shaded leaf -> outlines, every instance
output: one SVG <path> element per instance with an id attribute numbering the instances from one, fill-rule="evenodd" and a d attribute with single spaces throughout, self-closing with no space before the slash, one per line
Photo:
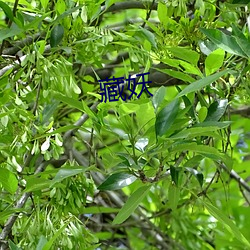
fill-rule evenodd
<path id="1" fill-rule="evenodd" d="M 130 196 L 127 201 L 121 209 L 113 221 L 112 224 L 120 224 L 126 220 L 134 211 L 136 209 L 143 199 L 147 194 L 150 189 L 151 186 L 149 185 L 145 185 L 139 188 L 131 195 Z"/>
<path id="2" fill-rule="evenodd" d="M 37 246 L 36 249 L 37 250 L 43 250 L 43 248 L 48 241 L 47 240 L 45 236 L 43 235 L 41 235 Z"/>
<path id="3" fill-rule="evenodd" d="M 64 221 L 65 224 L 58 230 L 54 233 L 53 237 L 51 237 L 51 239 L 46 243 L 42 249 L 43 250 L 47 250 L 51 249 L 52 246 L 54 242 L 65 229 L 68 225 L 69 223 L 68 221 L 67 223 L 65 222 Z"/>
<path id="4" fill-rule="evenodd" d="M 221 99 L 223 100 L 216 101 L 210 105 L 208 109 L 208 113 L 206 118 L 204 122 L 213 121 L 217 122 L 217 121 L 221 120 L 220 119 L 224 114 L 226 110 L 228 104 L 228 100 L 226 99 Z"/>
<path id="5" fill-rule="evenodd" d="M 250 1 L 248 0 L 233 0 L 232 3 L 233 4 L 244 4 L 245 5 L 249 4 Z"/>
<path id="6" fill-rule="evenodd" d="M 152 98 L 152 103 L 155 110 L 157 110 L 157 109 L 160 105 L 164 99 L 166 92 L 166 87 L 162 86 L 155 92 L 155 93 Z"/>
<path id="7" fill-rule="evenodd" d="M 238 55 L 242 57 L 246 57 L 246 55 L 237 42 L 236 38 L 232 36 L 227 35 L 221 31 L 216 29 L 208 29 L 200 28 L 201 32 L 202 32 L 213 42 L 220 48 L 232 54 Z"/>
<path id="8" fill-rule="evenodd" d="M 10 240 L 8 241 L 10 249 L 11 250 L 21 250 L 21 248 L 20 248 Z"/>
<path id="9" fill-rule="evenodd" d="M 51 32 L 50 41 L 50 43 L 51 47 L 56 47 L 61 41 L 63 37 L 64 33 L 64 29 L 62 25 L 60 24 L 59 24 L 55 26 L 54 27 Z"/>
<path id="10" fill-rule="evenodd" d="M 79 209 L 82 211 L 79 211 L 83 214 L 97 214 L 110 213 L 114 213 L 119 212 L 120 209 L 111 207 L 94 206 L 90 206 L 92 207 L 83 207 Z"/>
<path id="11" fill-rule="evenodd" d="M 202 187 L 204 179 L 204 177 L 202 173 L 193 168 L 186 167 L 185 169 L 193 175 L 195 176 L 199 183 L 201 187 Z"/>
<path id="12" fill-rule="evenodd" d="M 54 183 L 60 182 L 64 179 L 69 177 L 72 176 L 76 175 L 80 173 L 85 172 L 86 169 L 82 167 L 76 166 L 78 167 L 68 166 L 67 168 L 65 167 L 66 168 L 61 168 L 56 175 L 52 181 L 51 185 L 56 184 Z"/>
<path id="13" fill-rule="evenodd" d="M 161 136 L 166 133 L 171 126 L 174 122 L 178 113 L 179 108 L 179 104 L 178 99 L 176 99 L 174 100 L 164 108 L 162 109 L 156 117 L 155 128 L 156 132 L 156 136 Z"/>
<path id="14" fill-rule="evenodd" d="M 2 8 L 6 16 L 12 21 L 14 21 L 14 17 L 13 13 L 11 9 L 7 4 L 2 1 L 0 1 L 0 8 Z"/>
<path id="15" fill-rule="evenodd" d="M 98 188 L 100 190 L 117 190 L 129 185 L 135 181 L 136 179 L 137 178 L 133 175 L 124 172 L 121 172 L 113 174 L 106 179 Z"/>
<path id="16" fill-rule="evenodd" d="M 182 170 L 179 168 L 175 168 L 177 167 L 170 166 L 170 172 L 171 178 L 175 185 L 178 186 L 179 172 Z"/>
<path id="17" fill-rule="evenodd" d="M 27 192 L 43 190 L 49 188 L 51 184 L 51 180 L 46 179 L 41 177 L 38 178 L 37 176 L 26 177 L 26 187 L 24 191 Z"/>

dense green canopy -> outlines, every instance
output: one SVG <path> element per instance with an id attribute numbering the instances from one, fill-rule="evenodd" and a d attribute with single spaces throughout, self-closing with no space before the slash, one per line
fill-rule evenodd
<path id="1" fill-rule="evenodd" d="M 250 20 L 248 1 L 240 0 L 227 1 L 179 0 L 160 1 L 74 0 L 9 0 L 0 2 L 0 167 L 0 250 L 34 249 L 38 250 L 59 249 L 171 249 L 218 249 L 223 250 L 250 249 L 250 183 L 249 153 L 250 141 L 250 95 L 249 72 L 250 42 L 249 38 Z"/>

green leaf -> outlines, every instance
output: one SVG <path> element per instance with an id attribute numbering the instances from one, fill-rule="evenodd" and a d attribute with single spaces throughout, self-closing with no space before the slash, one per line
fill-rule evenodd
<path id="1" fill-rule="evenodd" d="M 228 104 L 228 100 L 226 99 L 221 99 L 223 100 L 216 101 L 210 105 L 208 109 L 208 113 L 206 118 L 204 122 L 213 121 L 217 122 L 217 121 L 221 120 L 220 119 L 224 114 L 226 110 Z"/>
<path id="2" fill-rule="evenodd" d="M 46 124 L 50 119 L 53 115 L 55 111 L 58 107 L 59 103 L 59 101 L 52 100 L 51 103 L 47 104 L 44 105 L 44 108 L 42 114 L 42 124 Z"/>
<path id="3" fill-rule="evenodd" d="M 55 47 L 60 43 L 63 38 L 64 32 L 64 27 L 60 24 L 59 24 L 55 26 L 54 27 L 51 32 L 50 41 L 50 43 L 51 47 Z"/>
<path id="4" fill-rule="evenodd" d="M 219 30 L 215 29 L 208 29 L 200 28 L 201 32 L 202 32 L 213 42 L 220 48 L 232 54 L 238 55 L 242 57 L 246 57 L 246 55 L 237 42 L 236 38 L 235 37 L 226 35 L 226 34 Z"/>
<path id="5" fill-rule="evenodd" d="M 173 53 L 174 56 L 181 59 L 191 63 L 192 65 L 196 66 L 198 62 L 200 55 L 198 52 L 188 49 L 179 47 L 171 47 L 173 48 L 169 48 L 168 50 Z"/>
<path id="6" fill-rule="evenodd" d="M 204 179 L 204 177 L 202 173 L 193 168 L 186 167 L 185 169 L 193 175 L 195 176 L 199 183 L 201 187 L 202 187 Z"/>
<path id="7" fill-rule="evenodd" d="M 179 103 L 178 99 L 174 99 L 173 101 L 160 111 L 158 115 L 156 117 L 155 126 L 156 136 L 161 136 L 165 134 L 169 129 L 174 122 L 178 113 L 179 107 Z"/>
<path id="8" fill-rule="evenodd" d="M 1 211 L 0 214 L 0 222 L 3 223 L 4 223 L 6 219 L 8 219 L 9 216 L 15 213 L 22 212 L 24 211 L 23 207 L 22 209 L 18 208 L 20 209 L 15 209 L 7 207 L 5 211 Z"/>
<path id="9" fill-rule="evenodd" d="M 202 106 L 198 112 L 198 117 L 200 122 L 203 122 L 205 119 L 207 115 L 208 109 L 204 106 Z"/>
<path id="10" fill-rule="evenodd" d="M 56 183 L 60 182 L 66 178 L 67 178 L 71 176 L 73 176 L 86 171 L 86 169 L 82 167 L 76 166 L 77 167 L 71 166 L 67 166 L 62 168 L 61 168 L 58 172 L 54 178 L 51 183 L 51 186 L 55 184 Z"/>
<path id="11" fill-rule="evenodd" d="M 18 181 L 16 177 L 12 172 L 7 169 L 3 168 L 0 168 L 0 182 L 4 188 L 5 189 L 12 194 L 14 194 L 16 191 L 18 187 Z"/>
<path id="12" fill-rule="evenodd" d="M 178 202 L 180 197 L 180 189 L 174 184 L 176 183 L 171 182 L 168 190 L 168 203 L 170 208 L 174 211 L 177 209 Z"/>
<path id="13" fill-rule="evenodd" d="M 155 93 L 152 98 L 152 103 L 155 110 L 157 110 L 157 109 L 160 105 L 164 99 L 166 92 L 166 87 L 162 86 L 155 92 Z"/>
<path id="14" fill-rule="evenodd" d="M 186 129 L 170 137 L 170 139 L 188 139 L 193 138 L 195 137 L 204 135 L 205 136 L 207 132 L 214 131 L 220 128 L 216 127 L 192 127 L 187 129 Z"/>
<path id="15" fill-rule="evenodd" d="M 167 7 L 165 3 L 161 2 L 158 3 L 157 11 L 158 17 L 161 23 L 166 24 L 167 24 L 168 19 L 167 12 Z"/>
<path id="16" fill-rule="evenodd" d="M 10 240 L 8 241 L 10 249 L 11 250 L 23 250 L 20 248 L 16 245 Z"/>
<path id="17" fill-rule="evenodd" d="M 44 9 L 46 9 L 49 2 L 49 0 L 40 0 L 41 4 Z"/>
<path id="18" fill-rule="evenodd" d="M 6 16 L 12 21 L 14 21 L 14 17 L 13 13 L 11 9 L 7 4 L 2 1 L 0 1 L 0 8 L 2 8 Z"/>
<path id="19" fill-rule="evenodd" d="M 222 129 L 227 127 L 233 123 L 230 121 L 216 122 L 218 121 L 203 121 L 205 122 L 195 124 L 193 127 L 217 127 L 217 129 Z"/>
<path id="20" fill-rule="evenodd" d="M 134 211 L 136 209 L 143 199 L 147 194 L 150 189 L 151 185 L 145 185 L 139 188 L 131 195 L 130 196 L 127 201 L 121 209 L 117 215 L 112 223 L 113 224 L 120 224 L 126 220 Z"/>
<path id="21" fill-rule="evenodd" d="M 117 190 L 129 185 L 134 182 L 137 178 L 133 175 L 124 172 L 121 172 L 113 174 L 106 179 L 98 188 L 100 190 Z"/>
<path id="22" fill-rule="evenodd" d="M 23 32 L 23 29 L 21 29 L 17 26 L 15 25 L 10 28 L 4 29 L 2 29 L 0 31 L 0 42 L 7 38 L 14 36 L 16 36 Z"/>
<path id="23" fill-rule="evenodd" d="M 150 31 L 139 26 L 140 30 L 139 29 L 140 35 L 140 37 L 141 35 L 143 39 L 149 41 L 151 43 L 152 47 L 156 48 L 157 46 L 155 39 L 155 35 L 151 32 Z"/>
<path id="24" fill-rule="evenodd" d="M 177 98 L 187 94 L 190 93 L 200 90 L 210 84 L 217 80 L 224 75 L 230 72 L 230 70 L 224 70 L 220 72 L 219 72 L 196 81 L 187 86 L 186 88 L 177 95 Z"/>
<path id="25" fill-rule="evenodd" d="M 90 206 L 92 207 L 82 207 L 80 210 L 81 214 L 97 214 L 110 213 L 114 213 L 119 212 L 120 209 L 111 207 L 94 206 Z"/>
<path id="26" fill-rule="evenodd" d="M 37 250 L 43 250 L 43 248 L 46 244 L 48 242 L 45 236 L 43 235 L 41 235 L 37 246 L 36 249 Z"/>
<path id="27" fill-rule="evenodd" d="M 51 184 L 51 180 L 46 179 L 41 177 L 38 178 L 37 176 L 31 176 L 26 178 L 26 187 L 24 191 L 25 192 L 38 191 L 43 190 L 49 188 Z"/>
<path id="28" fill-rule="evenodd" d="M 187 74 L 182 72 L 171 69 L 161 69 L 157 68 L 157 71 L 159 71 L 175 78 L 179 79 L 183 81 L 189 82 L 190 83 L 194 81 L 195 79 Z"/>
<path id="29" fill-rule="evenodd" d="M 210 75 L 220 69 L 223 64 L 224 61 L 225 51 L 221 49 L 218 49 L 209 54 L 205 61 L 205 72 L 207 76 Z"/>
<path id="30" fill-rule="evenodd" d="M 70 106 L 79 110 L 83 112 L 85 112 L 85 110 L 81 102 L 72 98 L 71 98 L 67 96 L 65 96 L 57 92 L 55 92 L 53 96 L 58 100 L 69 105 Z"/>
<path id="31" fill-rule="evenodd" d="M 119 105 L 120 113 L 120 115 L 127 115 L 135 112 L 140 109 L 140 105 L 139 104 L 131 103 L 121 103 L 123 104 Z"/>
<path id="32" fill-rule="evenodd" d="M 250 243 L 240 231 L 233 221 L 228 218 L 222 211 L 211 204 L 200 199 L 203 203 L 210 214 L 214 217 L 220 222 L 221 222 L 226 229 L 234 236 L 239 240 L 246 246 L 249 248 L 250 248 Z"/>
<path id="33" fill-rule="evenodd" d="M 47 250 L 51 249 L 52 246 L 54 242 L 65 229 L 68 225 L 70 223 L 68 222 L 69 223 L 63 222 L 65 223 L 60 229 L 55 232 L 53 236 L 45 245 L 42 250 Z"/>
<path id="34" fill-rule="evenodd" d="M 170 172 L 171 178 L 173 182 L 176 186 L 178 186 L 179 174 L 179 172 L 182 170 L 179 168 L 175 168 L 177 167 L 170 166 Z"/>

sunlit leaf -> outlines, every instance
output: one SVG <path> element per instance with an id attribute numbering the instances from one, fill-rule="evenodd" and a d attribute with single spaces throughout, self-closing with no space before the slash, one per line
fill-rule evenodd
<path id="1" fill-rule="evenodd" d="M 123 172 L 121 172 L 113 174 L 106 179 L 98 188 L 100 190 L 115 190 L 120 189 L 131 184 L 132 183 L 137 179 L 134 175 Z"/>
<path id="2" fill-rule="evenodd" d="M 180 97 L 189 93 L 191 93 L 200 90 L 208 85 L 209 85 L 217 80 L 224 75 L 230 72 L 229 70 L 224 70 L 220 72 L 219 72 L 201 79 L 194 82 L 189 85 L 181 92 L 176 96 L 179 97 Z"/>
<path id="3" fill-rule="evenodd" d="M 216 101 L 210 105 L 208 109 L 208 113 L 206 118 L 204 122 L 213 121 L 217 122 L 217 121 L 221 120 L 220 119 L 224 114 L 226 110 L 228 104 L 228 100 L 227 99 L 224 99 Z"/>
<path id="4" fill-rule="evenodd" d="M 73 176 L 86 171 L 87 170 L 83 167 L 78 167 L 68 166 L 70 167 L 65 167 L 60 169 L 52 181 L 51 185 L 53 185 L 58 182 L 61 182 L 62 180 L 71 176 Z"/>
<path id="5" fill-rule="evenodd" d="M 0 168 L 0 182 L 5 189 L 12 194 L 14 194 L 16 191 L 18 187 L 18 181 L 16 177 L 12 172 L 7 169 L 3 168 Z"/>
<path id="6" fill-rule="evenodd" d="M 149 189 L 152 187 L 149 185 L 144 185 L 136 190 L 133 194 L 131 194 L 125 204 L 121 209 L 113 221 L 112 224 L 120 224 L 126 220 L 134 211 L 138 206 L 149 191 Z"/>
<path id="7" fill-rule="evenodd" d="M 238 55 L 242 57 L 246 57 L 246 55 L 239 45 L 235 37 L 227 35 L 221 31 L 216 29 L 208 29 L 200 28 L 201 31 L 213 42 L 220 48 L 232 54 Z"/>

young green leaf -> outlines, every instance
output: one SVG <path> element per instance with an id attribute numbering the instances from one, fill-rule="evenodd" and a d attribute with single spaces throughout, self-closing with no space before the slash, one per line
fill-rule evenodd
<path id="1" fill-rule="evenodd" d="M 144 185 L 136 190 L 128 199 L 117 215 L 112 223 L 113 224 L 120 224 L 126 220 L 134 211 L 136 209 L 143 199 L 147 194 L 150 189 L 151 185 Z"/>
<path id="2" fill-rule="evenodd" d="M 219 70 L 221 66 L 222 66 L 224 61 L 225 51 L 221 49 L 218 49 L 209 54 L 205 61 L 205 72 L 207 76 L 212 74 L 218 70 Z"/>
<path id="3" fill-rule="evenodd" d="M 14 194 L 16 191 L 18 187 L 18 181 L 16 177 L 12 172 L 7 169 L 3 168 L 0 168 L 0 182 L 5 189 L 12 194 Z"/>
<path id="4" fill-rule="evenodd" d="M 166 107 L 162 109 L 156 117 L 155 128 L 156 132 L 156 136 L 161 136 L 166 133 L 174 122 L 178 113 L 179 107 L 179 103 L 178 99 L 174 99 L 171 103 L 169 103 Z"/>
<path id="5" fill-rule="evenodd" d="M 69 177 L 72 176 L 76 175 L 85 171 L 86 169 L 82 167 L 76 166 L 77 167 L 69 166 L 66 168 L 61 168 L 56 175 L 52 181 L 51 186 L 56 183 L 59 182 L 60 182 L 64 179 Z"/>
<path id="6" fill-rule="evenodd" d="M 171 182 L 168 190 L 168 202 L 170 207 L 173 211 L 176 210 L 180 196 L 180 189 L 174 184 L 176 183 Z"/>
<path id="7" fill-rule="evenodd" d="M 196 66 L 198 62 L 200 55 L 200 54 L 195 51 L 188 49 L 180 47 L 171 47 L 173 48 L 169 48 L 168 50 L 173 53 L 174 56 L 181 59 L 191 63 L 192 65 Z"/>
<path id="8" fill-rule="evenodd" d="M 113 174 L 106 179 L 98 188 L 100 190 L 115 190 L 120 189 L 131 184 L 132 183 L 136 180 L 136 177 L 133 175 L 124 172 L 121 172 Z"/>
<path id="9" fill-rule="evenodd" d="M 57 230 L 53 236 L 54 237 L 51 237 L 49 241 L 44 245 L 43 250 L 47 250 L 51 249 L 52 246 L 54 242 L 65 229 L 68 225 L 70 223 L 69 222 L 65 223 L 59 230 Z"/>

